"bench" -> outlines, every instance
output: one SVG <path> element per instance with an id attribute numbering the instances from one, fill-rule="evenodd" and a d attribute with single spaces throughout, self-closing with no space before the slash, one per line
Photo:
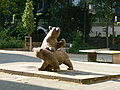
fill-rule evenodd
<path id="1" fill-rule="evenodd" d="M 98 49 L 93 49 L 89 50 L 79 50 L 79 52 L 83 52 L 88 54 L 88 61 L 91 62 L 96 62 L 97 54 L 108 54 L 112 55 L 112 63 L 115 64 L 120 64 L 120 51 L 104 50 L 98 50 L 100 49 L 96 50 Z"/>

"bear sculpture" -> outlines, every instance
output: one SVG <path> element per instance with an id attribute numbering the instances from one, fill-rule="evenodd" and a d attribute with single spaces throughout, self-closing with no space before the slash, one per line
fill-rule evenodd
<path id="1" fill-rule="evenodd" d="M 44 62 L 43 63 L 41 67 L 42 68 L 37 69 L 39 70 L 50 71 L 60 71 L 60 69 L 59 65 L 64 64 L 68 66 L 68 70 L 73 70 L 73 66 L 66 52 L 59 50 L 52 52 L 46 49 L 40 49 L 36 51 L 36 56 L 39 58 L 43 59 Z"/>
<path id="2" fill-rule="evenodd" d="M 56 49 L 63 47 L 64 47 L 66 43 L 65 39 L 60 39 L 62 40 L 58 42 L 57 39 L 59 36 L 61 32 L 60 28 L 59 27 L 55 27 L 49 26 L 49 30 L 50 30 L 44 39 L 42 43 L 41 48 L 46 49 L 52 51 L 58 50 Z"/>

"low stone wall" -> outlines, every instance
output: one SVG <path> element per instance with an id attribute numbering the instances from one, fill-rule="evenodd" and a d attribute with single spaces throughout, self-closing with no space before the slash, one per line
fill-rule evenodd
<path id="1" fill-rule="evenodd" d="M 32 46 L 35 47 L 40 47 L 42 43 L 43 42 L 32 42 Z"/>
<path id="2" fill-rule="evenodd" d="M 88 38 L 87 41 L 88 44 L 99 48 L 106 48 L 107 47 L 106 38 L 104 37 L 98 38 L 92 37 L 94 38 L 90 37 L 92 38 Z M 115 42 L 113 46 L 113 39 L 111 38 L 109 38 L 109 48 L 112 49 L 116 50 L 120 50 L 120 39 L 119 38 L 115 38 L 114 41 Z"/>
<path id="3" fill-rule="evenodd" d="M 106 48 L 106 38 L 88 38 L 87 41 L 88 44 L 99 48 Z"/>
<path id="4" fill-rule="evenodd" d="M 43 42 L 32 42 L 32 47 L 40 47 L 42 43 Z M 26 46 L 29 46 L 31 44 L 28 42 L 26 42 Z"/>

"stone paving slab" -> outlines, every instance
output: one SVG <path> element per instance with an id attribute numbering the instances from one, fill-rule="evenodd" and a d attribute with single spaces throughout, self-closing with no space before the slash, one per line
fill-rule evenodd
<path id="1" fill-rule="evenodd" d="M 43 63 L 39 62 L 41 63 L 36 62 L 32 63 L 34 62 L 18 62 L 2 64 L 0 66 L 0 71 L 3 72 L 14 74 L 21 75 L 37 77 L 52 79 L 56 79 L 64 81 L 74 82 L 79 83 L 85 83 L 83 84 L 89 83 L 93 83 L 97 81 L 104 80 L 109 80 L 113 78 L 117 78 L 120 77 L 120 69 L 119 71 L 120 66 L 116 65 L 112 65 L 112 64 L 110 65 L 98 63 L 94 63 L 80 62 L 74 62 L 73 60 L 74 70 L 72 71 L 68 71 L 66 70 L 66 66 L 64 65 L 61 66 L 61 71 L 59 72 L 54 72 L 42 71 L 38 71 L 37 68 Z"/>
<path id="2" fill-rule="evenodd" d="M 74 70 L 72 71 L 65 70 L 68 68 L 64 65 L 62 65 L 60 66 L 61 70 L 60 72 L 53 72 L 43 71 L 39 71 L 36 69 L 42 65 L 42 64 L 41 60 L 35 57 L 34 53 L 32 52 L 28 52 L 10 51 L 1 51 L 0 49 L 0 72 L 3 72 L 12 74 L 28 76 L 44 78 L 53 79 L 57 79 L 59 80 L 72 82 L 86 84 L 90 83 L 94 83 L 103 80 L 109 80 L 113 78 L 120 78 L 120 64 L 111 64 L 103 63 L 87 62 L 73 61 L 72 59 L 73 67 L 74 65 Z M 80 59 L 79 57 L 78 59 Z"/>

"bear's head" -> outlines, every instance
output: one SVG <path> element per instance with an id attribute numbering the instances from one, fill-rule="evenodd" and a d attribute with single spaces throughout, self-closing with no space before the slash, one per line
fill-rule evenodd
<path id="1" fill-rule="evenodd" d="M 47 58 L 50 57 L 51 53 L 49 50 L 40 48 L 37 50 L 36 51 L 36 55 L 37 57 L 42 59 L 45 60 L 46 56 Z"/>
<path id="2" fill-rule="evenodd" d="M 44 51 L 40 48 L 35 51 L 37 57 L 43 59 L 44 57 L 43 56 L 43 52 L 41 51 Z"/>
<path id="3" fill-rule="evenodd" d="M 55 27 L 49 26 L 49 31 L 50 29 L 49 34 L 50 36 L 51 34 L 51 38 L 55 38 L 59 37 L 61 31 L 59 27 Z"/>
<path id="4" fill-rule="evenodd" d="M 40 47 L 36 48 L 34 48 L 31 50 L 35 53 L 36 57 L 41 58 L 42 60 L 43 56 L 42 48 Z"/>

